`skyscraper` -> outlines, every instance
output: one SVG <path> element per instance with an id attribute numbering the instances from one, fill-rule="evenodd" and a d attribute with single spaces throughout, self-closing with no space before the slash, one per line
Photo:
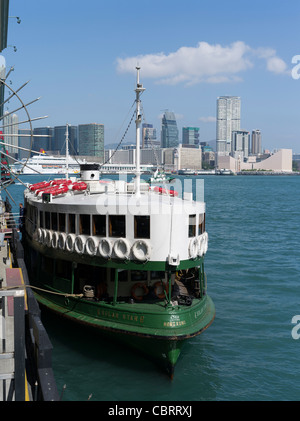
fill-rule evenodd
<path id="1" fill-rule="evenodd" d="M 0 115 L 2 118 L 3 114 L 4 106 L 3 101 L 4 103 L 4 93 L 5 85 L 2 83 L 0 83 Z M 0 65 L 0 77 L 1 79 L 5 80 L 6 70 L 5 60 L 4 57 L 1 59 L 5 61 L 1 64 Z"/>
<path id="2" fill-rule="evenodd" d="M 185 147 L 197 147 L 198 149 L 199 143 L 199 128 L 197 127 L 183 127 L 182 130 L 182 145 Z"/>
<path id="3" fill-rule="evenodd" d="M 78 126 L 79 150 L 79 155 L 92 156 L 100 157 L 104 160 L 104 124 L 91 123 L 93 124 L 82 124 Z"/>
<path id="4" fill-rule="evenodd" d="M 249 156 L 250 144 L 250 134 L 248 131 L 244 130 L 240 130 L 236 131 L 232 131 L 232 149 L 231 153 L 233 157 L 237 157 L 239 153 L 243 152 L 243 158 L 247 158 Z"/>
<path id="5" fill-rule="evenodd" d="M 18 140 L 18 145 L 23 148 L 30 149 L 31 143 L 31 130 L 29 129 L 19 129 L 18 132 L 19 135 Z M 18 151 L 18 158 L 19 160 L 32 156 L 33 154 L 26 150 L 20 149 Z M 34 150 L 33 146 L 31 149 Z"/>
<path id="6" fill-rule="evenodd" d="M 164 148 L 168 148 L 177 147 L 179 142 L 178 135 L 178 130 L 175 115 L 173 112 L 166 111 L 163 116 L 162 118 L 161 139 L 161 147 Z"/>
<path id="7" fill-rule="evenodd" d="M 32 149 L 39 152 L 41 148 L 45 151 L 51 151 L 52 149 L 54 130 L 52 127 L 46 126 L 48 127 L 42 127 L 34 128 L 33 131 L 34 137 L 33 142 Z M 48 137 L 43 137 L 46 136 Z"/>
<path id="8" fill-rule="evenodd" d="M 3 122 L 3 126 L 4 130 L 2 131 L 8 136 L 5 136 L 5 142 L 16 147 L 7 147 L 8 154 L 11 155 L 16 158 L 18 155 L 18 129 L 19 123 L 18 125 L 19 120 L 17 114 L 10 114 L 6 111 L 4 114 Z"/>
<path id="9" fill-rule="evenodd" d="M 231 144 L 232 142 L 232 132 L 240 130 L 240 110 L 241 106 L 240 102 L 240 98 L 235 96 L 222 96 L 217 98 L 217 120 L 216 147 L 217 155 L 227 155 L 231 152 L 232 148 Z"/>
<path id="10" fill-rule="evenodd" d="M 142 126 L 142 148 L 147 148 L 158 147 L 160 146 L 160 142 L 155 139 L 157 139 L 156 135 L 156 131 L 155 127 L 154 129 L 152 124 L 145 124 L 145 122 Z"/>
<path id="11" fill-rule="evenodd" d="M 252 131 L 252 136 L 251 149 L 251 153 L 254 155 L 261 154 L 262 150 L 261 139 L 261 131 L 257 129 Z"/>
<path id="12" fill-rule="evenodd" d="M 54 138 L 52 144 L 52 150 L 57 152 L 62 155 L 65 155 L 66 151 L 66 143 L 65 145 L 66 137 L 66 125 L 62 126 L 55 126 L 54 129 Z M 69 145 L 69 151 L 70 155 L 76 155 L 78 150 L 78 127 L 69 125 L 68 129 Z"/>

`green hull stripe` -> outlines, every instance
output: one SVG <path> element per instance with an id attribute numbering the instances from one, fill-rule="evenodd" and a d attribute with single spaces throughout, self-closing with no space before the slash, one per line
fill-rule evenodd
<path id="1" fill-rule="evenodd" d="M 84 299 L 56 297 L 49 299 L 42 295 L 35 293 L 39 302 L 54 311 L 78 322 L 90 325 L 102 329 L 106 329 L 117 332 L 121 334 L 133 334 L 151 337 L 158 339 L 179 340 L 197 335 L 211 324 L 215 315 L 215 307 L 210 297 L 206 296 L 202 300 L 198 300 L 190 306 L 180 307 L 180 310 L 169 310 L 162 305 L 160 306 L 153 304 L 132 304 L 122 303 L 115 306 L 102 302 L 92 302 Z M 158 311 L 151 310 L 154 305 Z"/>

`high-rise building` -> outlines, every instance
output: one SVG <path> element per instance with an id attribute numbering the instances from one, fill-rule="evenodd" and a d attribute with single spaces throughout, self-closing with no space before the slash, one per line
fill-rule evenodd
<path id="1" fill-rule="evenodd" d="M 161 142 L 157 141 L 156 133 L 156 129 L 152 127 L 154 126 L 151 124 L 145 124 L 145 122 L 142 126 L 142 148 L 147 148 L 160 147 L 160 143 Z"/>
<path id="2" fill-rule="evenodd" d="M 52 151 L 56 151 L 57 153 L 61 155 L 65 155 L 66 151 L 66 125 L 64 126 L 55 126 L 54 129 L 54 136 L 52 144 Z M 68 129 L 69 145 L 69 154 L 72 155 L 76 155 L 78 151 L 78 127 L 69 125 Z"/>
<path id="3" fill-rule="evenodd" d="M 172 112 L 166 111 L 163 115 L 162 119 L 161 138 L 161 147 L 164 148 L 169 148 L 178 146 L 179 141 L 178 134 L 177 122 L 176 121 L 175 114 Z"/>
<path id="4" fill-rule="evenodd" d="M 252 131 L 252 137 L 251 148 L 251 152 L 253 155 L 257 155 L 262 153 L 261 135 L 261 131 L 257 129 Z"/>
<path id="5" fill-rule="evenodd" d="M 91 123 L 93 124 L 82 124 L 78 126 L 79 151 L 79 155 L 84 156 L 96 156 L 104 159 L 104 124 Z"/>
<path id="6" fill-rule="evenodd" d="M 240 108 L 241 110 L 240 98 L 235 96 L 222 96 L 217 98 L 217 118 L 216 149 L 217 155 L 229 155 L 232 149 L 231 142 L 232 144 L 232 132 L 240 130 Z"/>
<path id="7" fill-rule="evenodd" d="M 29 129 L 19 129 L 18 132 L 19 135 L 18 140 L 18 146 L 24 148 L 24 149 L 19 149 L 18 152 L 18 159 L 21 160 L 21 159 L 30 157 L 32 155 L 28 150 L 30 150 L 30 146 L 33 151 L 34 149 L 31 144 L 31 138 L 30 133 L 31 135 L 31 130 Z M 23 150 L 25 149 L 29 149 L 27 150 Z"/>
<path id="8" fill-rule="evenodd" d="M 53 145 L 54 128 L 48 126 L 46 127 L 33 128 L 33 133 L 34 135 L 32 148 L 33 150 L 39 152 L 41 148 L 45 151 L 52 151 L 53 148 L 52 143 Z"/>
<path id="9" fill-rule="evenodd" d="M 232 148 L 231 155 L 235 157 L 239 155 L 238 154 L 242 152 L 242 154 L 243 158 L 247 158 L 249 156 L 250 144 L 250 134 L 248 131 L 244 130 L 239 130 L 237 131 L 233 131 L 232 134 Z"/>
<path id="10" fill-rule="evenodd" d="M 4 114 L 3 123 L 3 131 L 6 136 L 4 137 L 6 141 L 4 142 L 16 147 L 7 147 L 8 154 L 14 157 L 15 158 L 17 158 L 18 154 L 18 147 L 19 143 L 18 138 L 18 129 L 19 123 L 18 125 L 19 120 L 17 114 L 10 114 L 6 111 Z"/>
<path id="11" fill-rule="evenodd" d="M 3 116 L 4 102 L 4 93 L 5 85 L 2 83 L 0 83 L 0 114 L 1 118 Z M 4 80 L 5 80 L 6 70 L 6 66 L 4 57 L 2 57 L 3 62 L 4 63 L 0 64 L 0 78 Z"/>
<path id="12" fill-rule="evenodd" d="M 197 127 L 183 127 L 182 130 L 182 145 L 185 147 L 199 147 L 199 128 Z"/>

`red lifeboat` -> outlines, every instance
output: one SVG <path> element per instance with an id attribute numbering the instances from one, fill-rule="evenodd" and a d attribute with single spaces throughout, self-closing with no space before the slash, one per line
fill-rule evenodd
<path id="1" fill-rule="evenodd" d="M 66 185 L 62 185 L 58 186 L 52 187 L 52 191 L 47 192 L 50 193 L 54 196 L 61 194 L 67 193 L 69 190 L 68 186 Z"/>
<path id="2" fill-rule="evenodd" d="M 54 180 L 47 182 L 41 182 L 34 184 L 29 187 L 30 190 L 35 192 L 36 195 L 40 195 L 44 193 L 49 193 L 55 196 L 59 194 L 67 193 L 69 189 L 76 191 L 83 191 L 87 189 L 87 184 L 82 181 L 74 182 L 74 184 L 71 180 L 63 179 L 57 179 L 59 180 Z"/>
<path id="3" fill-rule="evenodd" d="M 41 195 L 45 193 L 52 194 L 52 196 L 55 196 L 61 194 L 67 193 L 69 189 L 67 185 L 54 185 L 56 186 L 51 186 L 45 189 L 40 190 L 36 192 L 36 195 Z"/>
<path id="4" fill-rule="evenodd" d="M 174 190 L 170 190 L 162 188 L 163 187 L 155 186 L 152 190 L 159 193 L 160 194 L 164 194 L 169 195 L 175 197 L 173 196 L 178 196 L 178 192 Z"/>
<path id="5" fill-rule="evenodd" d="M 74 191 L 79 191 L 86 190 L 87 186 L 88 185 L 84 182 L 81 181 L 77 182 L 76 182 L 72 184 L 71 189 Z"/>
<path id="6" fill-rule="evenodd" d="M 50 182 L 43 181 L 43 182 L 36 183 L 29 186 L 30 191 L 37 191 L 35 190 L 40 189 L 44 187 L 46 188 L 46 187 L 50 186 Z"/>
<path id="7" fill-rule="evenodd" d="M 72 183 L 72 181 L 71 180 L 63 179 L 56 179 L 58 180 L 54 180 L 50 182 L 52 186 L 59 185 L 68 185 Z"/>
<path id="8" fill-rule="evenodd" d="M 49 186 L 49 187 L 37 189 L 35 193 L 36 195 L 40 195 L 44 193 L 50 193 L 53 195 L 61 194 L 61 193 L 65 193 L 69 190 L 68 185 L 64 184 L 60 184 L 60 185 Z M 58 191 L 59 193 L 57 193 Z"/>

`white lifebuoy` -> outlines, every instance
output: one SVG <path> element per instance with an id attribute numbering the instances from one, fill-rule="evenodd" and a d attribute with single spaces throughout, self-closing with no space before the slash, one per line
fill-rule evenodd
<path id="1" fill-rule="evenodd" d="M 127 259 L 129 258 L 130 250 L 130 244 L 127 239 L 123 238 L 119 238 L 119 239 L 115 241 L 113 248 L 115 254 L 118 258 L 123 259 Z"/>
<path id="2" fill-rule="evenodd" d="M 65 248 L 66 237 L 67 237 L 66 233 L 60 233 L 58 239 L 58 248 L 62 250 Z"/>
<path id="3" fill-rule="evenodd" d="M 189 252 L 190 258 L 196 258 L 198 251 L 198 244 L 197 237 L 196 239 L 195 237 L 190 240 L 189 248 Z"/>
<path id="4" fill-rule="evenodd" d="M 74 247 L 76 236 L 75 234 L 69 233 L 66 238 L 65 247 L 67 251 L 72 252 L 74 251 Z"/>
<path id="5" fill-rule="evenodd" d="M 45 244 L 46 238 L 46 229 L 43 229 L 42 227 L 41 232 L 42 230 L 41 243 L 44 244 Z"/>
<path id="6" fill-rule="evenodd" d="M 86 242 L 86 246 L 85 247 L 86 251 L 90 256 L 94 256 L 97 252 L 98 246 L 98 242 L 96 238 L 94 237 L 89 237 Z"/>
<path id="7" fill-rule="evenodd" d="M 141 261 L 149 260 L 151 252 L 151 248 L 149 243 L 147 241 L 143 240 L 136 240 L 131 249 L 132 252 L 135 259 Z"/>
<path id="8" fill-rule="evenodd" d="M 79 254 L 83 254 L 84 253 L 86 241 L 87 237 L 82 235 L 78 235 L 75 240 L 74 247 L 75 251 Z"/>
<path id="9" fill-rule="evenodd" d="M 206 253 L 207 249 L 207 238 L 205 233 L 204 233 L 200 235 L 201 240 L 199 245 L 200 251 L 200 256 L 202 256 Z"/>
<path id="10" fill-rule="evenodd" d="M 104 258 L 108 258 L 111 256 L 112 250 L 112 245 L 109 239 L 105 238 L 104 238 L 100 240 L 98 248 L 99 254 Z"/>
<path id="11" fill-rule="evenodd" d="M 38 228 L 37 233 L 37 238 L 40 243 L 43 241 L 43 232 L 41 228 Z"/>
<path id="12" fill-rule="evenodd" d="M 202 233 L 201 235 L 197 237 L 197 255 L 201 257 L 203 256 L 203 247 L 205 239 Z"/>
<path id="13" fill-rule="evenodd" d="M 58 232 L 53 232 L 52 239 L 52 244 L 51 244 L 53 248 L 57 248 L 58 246 L 58 242 L 59 236 Z"/>
<path id="14" fill-rule="evenodd" d="M 205 236 L 204 248 L 203 252 L 204 250 L 204 253 L 205 255 L 208 249 L 208 234 L 205 230 L 204 236 Z"/>
<path id="15" fill-rule="evenodd" d="M 51 247 L 52 243 L 52 237 L 53 231 L 51 230 L 46 230 L 45 239 L 45 244 L 49 247 Z"/>

